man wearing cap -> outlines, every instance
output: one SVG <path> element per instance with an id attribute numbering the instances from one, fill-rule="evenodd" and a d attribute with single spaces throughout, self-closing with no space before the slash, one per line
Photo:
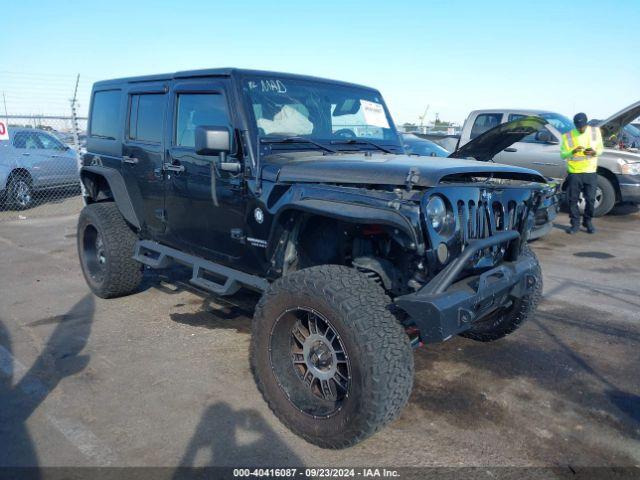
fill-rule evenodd
<path id="1" fill-rule="evenodd" d="M 588 120 L 585 113 L 577 113 L 573 120 L 576 128 L 564 134 L 562 138 L 561 157 L 566 160 L 568 173 L 567 182 L 567 192 L 570 211 L 571 226 L 566 233 L 573 234 L 579 231 L 580 223 L 580 216 L 579 205 L 580 193 L 584 195 L 585 205 L 582 224 L 590 234 L 596 233 L 592 221 L 597 185 L 597 173 L 598 157 L 602 152 L 604 148 L 599 127 L 587 126 Z"/>

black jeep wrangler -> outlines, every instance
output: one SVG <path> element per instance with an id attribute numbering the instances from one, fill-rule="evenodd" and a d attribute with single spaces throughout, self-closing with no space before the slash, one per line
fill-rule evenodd
<path id="1" fill-rule="evenodd" d="M 81 171 L 85 203 L 78 222 L 78 249 L 84 277 L 98 297 L 109 298 L 135 293 L 143 276 L 143 267 L 164 268 L 176 262 L 192 269 L 191 283 L 219 295 L 230 295 L 243 287 L 263 292 L 255 311 L 250 357 L 254 378 L 267 403 L 284 424 L 311 443 L 330 448 L 348 447 L 371 435 L 399 414 L 411 393 L 413 375 L 412 347 L 461 335 L 480 341 L 494 341 L 516 330 L 535 309 L 542 287 L 540 265 L 526 243 L 545 180 L 536 171 L 457 158 L 427 158 L 406 155 L 382 96 L 377 90 L 347 83 L 295 75 L 233 69 L 212 69 L 98 82 L 93 86 L 87 148 Z M 527 118 L 507 133 L 513 142 L 539 128 L 541 119 Z M 487 155 L 491 142 L 481 136 L 477 138 L 478 158 Z M 468 145 L 463 155 L 474 156 Z"/>

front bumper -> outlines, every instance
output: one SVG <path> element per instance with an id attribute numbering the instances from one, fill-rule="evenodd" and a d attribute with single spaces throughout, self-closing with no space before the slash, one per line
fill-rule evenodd
<path id="1" fill-rule="evenodd" d="M 624 202 L 640 203 L 640 175 L 617 175 L 617 178 L 620 189 L 621 201 Z"/>
<path id="2" fill-rule="evenodd" d="M 466 278 L 459 281 L 455 281 L 467 264 L 470 257 L 480 250 L 509 241 L 519 239 L 519 234 L 514 231 L 506 231 L 481 240 L 472 241 L 460 256 L 444 269 L 426 285 L 417 292 L 396 298 L 395 303 L 411 317 L 420 333 L 420 340 L 425 343 L 431 343 L 443 341 L 470 328 L 477 321 L 513 300 L 531 293 L 535 290 L 537 279 L 537 263 L 533 258 L 521 255 L 516 260 L 505 262 L 479 275 Z"/>

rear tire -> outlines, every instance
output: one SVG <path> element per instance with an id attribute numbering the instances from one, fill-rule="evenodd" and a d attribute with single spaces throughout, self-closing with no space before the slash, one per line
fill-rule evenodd
<path id="1" fill-rule="evenodd" d="M 274 414 L 292 431 L 309 442 L 324 448 L 344 448 L 355 444 L 370 436 L 396 417 L 407 402 L 413 384 L 413 354 L 407 334 L 389 309 L 391 301 L 380 286 L 359 272 L 343 266 L 325 265 L 294 272 L 274 282 L 264 293 L 255 311 L 251 348 L 251 367 L 257 386 Z"/>
<path id="2" fill-rule="evenodd" d="M 500 339 L 512 333 L 520 327 L 536 309 L 538 303 L 542 294 L 543 284 L 541 268 L 534 252 L 526 244 L 521 254 L 534 259 L 536 263 L 536 269 L 535 273 L 536 283 L 535 289 L 530 295 L 526 295 L 520 299 L 514 301 L 513 305 L 507 309 L 498 311 L 489 317 L 474 324 L 472 328 L 460 334 L 463 337 L 482 342 L 488 342 Z"/>
<path id="3" fill-rule="evenodd" d="M 82 270 L 87 283 L 95 295 L 102 298 L 112 298 L 127 295 L 135 292 L 138 288 L 143 276 L 142 265 L 132 258 L 138 237 L 123 218 L 115 203 L 111 202 L 104 202 L 85 206 L 81 212 L 78 223 L 77 244 Z"/>

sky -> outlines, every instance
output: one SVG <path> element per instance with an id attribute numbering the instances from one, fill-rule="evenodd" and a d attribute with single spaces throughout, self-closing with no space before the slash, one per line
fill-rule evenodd
<path id="1" fill-rule="evenodd" d="M 380 89 L 397 123 L 418 122 L 428 105 L 427 118 L 462 122 L 472 109 L 507 107 L 548 109 L 570 115 L 583 110 L 592 118 L 606 117 L 640 98 L 640 46 L 637 28 L 640 23 L 640 0 L 596 1 L 434 1 L 328 0 L 309 2 L 282 0 L 203 1 L 111 0 L 107 2 L 7 0 L 0 7 L 0 92 L 4 92 L 9 113 L 67 113 L 76 74 L 80 74 L 80 110 L 86 112 L 91 82 L 101 79 L 213 67 L 239 67 L 307 74 L 364 84 Z"/>

